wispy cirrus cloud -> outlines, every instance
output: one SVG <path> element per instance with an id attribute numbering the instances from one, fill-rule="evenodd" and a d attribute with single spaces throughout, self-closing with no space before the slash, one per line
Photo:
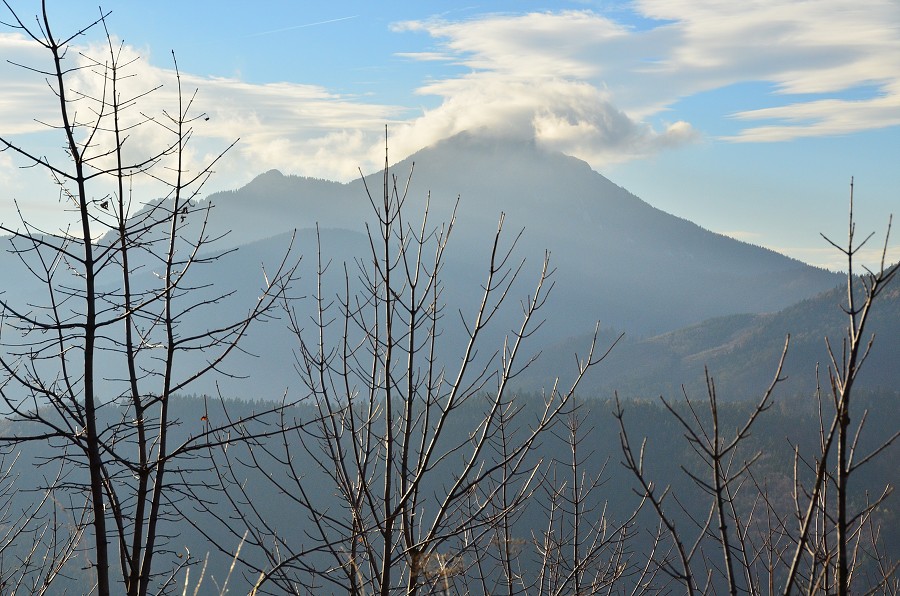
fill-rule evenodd
<path id="1" fill-rule="evenodd" d="M 301 29 L 329 24 L 353 19 L 358 18 L 359 15 L 348 16 L 301 24 L 278 28 L 251 34 L 247 37 L 257 37 Z"/>
<path id="2" fill-rule="evenodd" d="M 744 3 L 672 0 L 639 0 L 634 7 L 647 17 L 669 21 L 665 26 L 677 34 L 665 60 L 658 64 L 658 73 L 668 80 L 679 79 L 690 82 L 679 89 L 684 95 L 740 82 L 757 81 L 771 83 L 776 106 L 743 110 L 732 115 L 745 126 L 725 140 L 751 142 L 777 142 L 800 137 L 839 135 L 900 124 L 900 6 L 892 0 L 874 0 L 863 4 L 847 0 L 785 2 L 766 0 Z"/>
<path id="3" fill-rule="evenodd" d="M 734 118 L 750 122 L 774 122 L 775 124 L 749 125 L 736 135 L 725 137 L 725 140 L 741 142 L 780 142 L 802 137 L 816 137 L 840 135 L 900 125 L 900 84 L 885 85 L 874 97 L 862 99 L 827 99 L 790 103 L 783 106 L 744 111 L 734 114 Z"/>

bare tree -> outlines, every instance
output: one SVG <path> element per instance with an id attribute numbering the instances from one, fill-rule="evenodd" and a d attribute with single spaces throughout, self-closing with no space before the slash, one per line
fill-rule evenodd
<path id="1" fill-rule="evenodd" d="M 330 264 L 320 253 L 314 320 L 307 322 L 295 308 L 288 311 L 298 342 L 297 367 L 315 414 L 313 424 L 283 423 L 297 428 L 278 444 L 257 442 L 246 450 L 211 453 L 231 505 L 226 514 L 219 503 L 202 508 L 231 529 L 232 540 L 247 532 L 241 556 L 258 593 L 307 593 L 311 588 L 369 594 L 448 592 L 472 578 L 484 546 L 497 541 L 500 524 L 522 506 L 546 471 L 534 452 L 540 438 L 557 423 L 586 371 L 604 358 L 591 346 L 569 388 L 552 387 L 538 403 L 524 404 L 510 388 L 510 383 L 531 361 L 520 356 L 525 342 L 539 324 L 536 318 L 551 288 L 549 263 L 546 258 L 535 286 L 523 302 L 521 322 L 497 351 L 483 352 L 484 335 L 516 286 L 525 263 L 512 260 L 516 239 L 504 245 L 502 214 L 486 261 L 487 271 L 477 308 L 470 316 L 460 315 L 467 341 L 454 356 L 441 343 L 444 326 L 442 269 L 456 217 L 439 227 L 431 227 L 427 200 L 423 216 L 414 226 L 408 222 L 407 192 L 390 173 L 386 154 L 381 193 L 367 193 L 377 220 L 369 232 L 370 253 L 353 267 L 345 264 L 340 277 L 343 290 L 333 299 L 327 289 Z M 305 530 L 285 528 L 270 520 L 271 510 L 291 509 L 308 524 Z M 269 513 L 255 506 L 260 483 L 270 483 L 280 504 L 267 503 Z"/>
<path id="2" fill-rule="evenodd" d="M 870 522 L 870 514 L 892 492 L 893 486 L 885 486 L 883 493 L 855 514 L 848 511 L 851 475 L 890 446 L 900 435 L 900 431 L 887 438 L 869 453 L 859 454 L 857 450 L 868 412 L 863 412 L 855 429 L 851 427 L 851 407 L 854 385 L 875 339 L 866 327 L 877 298 L 897 274 L 900 263 L 887 265 L 886 258 L 892 222 L 889 218 L 879 269 L 875 272 L 864 267 L 863 275 L 857 275 L 856 255 L 875 234 L 870 234 L 861 241 L 857 240 L 854 216 L 853 180 L 851 178 L 847 245 L 843 247 L 822 236 L 845 256 L 847 264 L 847 303 L 841 307 L 848 319 L 845 335 L 838 352 L 827 340 L 828 368 L 828 400 L 823 399 L 821 387 L 817 391 L 820 412 L 828 410 L 822 401 L 828 401 L 833 409 L 830 425 L 825 414 L 821 418 L 820 451 L 813 460 L 803 459 L 798 451 L 796 469 L 805 464 L 814 472 L 810 487 L 805 489 L 799 475 L 795 477 L 795 500 L 798 531 L 783 594 L 795 592 L 799 577 L 803 575 L 803 590 L 810 593 L 816 589 L 842 595 L 849 595 L 859 561 L 854 552 L 860 543 L 862 529 Z M 895 562 L 886 569 L 887 573 L 878 583 L 888 582 L 897 567 Z M 807 561 L 805 574 L 799 573 L 805 557 Z"/>
<path id="3" fill-rule="evenodd" d="M 787 510 L 771 493 L 767 479 L 758 477 L 752 469 L 760 453 L 738 454 L 758 419 L 771 404 L 772 393 L 780 381 L 787 345 L 777 366 L 774 379 L 744 423 L 727 438 L 719 417 L 718 399 L 713 378 L 707 374 L 708 411 L 704 415 L 686 395 L 683 410 L 662 399 L 664 405 L 683 429 L 687 440 L 708 475 L 703 476 L 683 465 L 682 469 L 709 500 L 706 517 L 698 516 L 697 499 L 655 487 L 644 466 L 646 440 L 638 450 L 632 445 L 624 420 L 624 406 L 616 400 L 624 464 L 638 482 L 638 494 L 652 504 L 664 531 L 654 543 L 652 563 L 691 594 L 713 592 L 807 594 L 892 593 L 897 563 L 881 547 L 879 530 L 873 514 L 893 490 L 890 485 L 850 513 L 851 474 L 881 454 L 900 436 L 900 431 L 881 440 L 875 448 L 860 456 L 858 449 L 867 413 L 863 413 L 855 429 L 850 426 L 850 406 L 854 383 L 875 339 L 865 328 L 877 298 L 896 275 L 899 264 L 885 264 L 890 228 L 888 224 L 879 270 L 856 276 L 855 256 L 872 235 L 857 243 L 853 213 L 853 186 L 851 180 L 848 243 L 844 248 L 825 238 L 847 258 L 847 304 L 841 307 L 848 318 L 847 331 L 839 351 L 827 340 L 829 390 L 816 389 L 819 415 L 819 451 L 811 459 L 795 447 L 792 510 Z M 685 525 L 694 530 L 694 538 L 688 540 Z M 738 501 L 739 491 L 753 495 Z M 713 544 L 722 556 L 712 557 Z"/>
<path id="4" fill-rule="evenodd" d="M 514 590 L 507 584 L 503 592 L 548 595 L 615 593 L 630 576 L 640 575 L 641 571 L 633 557 L 631 543 L 643 501 L 619 522 L 608 510 L 609 503 L 599 494 L 610 479 L 606 471 L 609 458 L 594 453 L 593 441 L 595 429 L 584 427 L 585 419 L 581 409 L 587 406 L 580 400 L 573 400 L 562 421 L 552 432 L 563 447 L 558 450 L 569 459 L 553 459 L 530 505 L 540 512 L 545 525 L 533 529 L 531 534 L 512 555 L 510 548 L 496 548 L 498 558 L 511 570 L 511 558 L 520 570 L 517 579 L 522 589 Z M 513 526 L 508 514 L 499 527 L 506 541 L 496 540 L 492 545 L 509 544 Z M 595 472 L 590 464 L 597 465 L 596 458 L 604 458 L 601 466 Z M 530 572 L 534 575 L 532 581 L 526 581 L 525 574 Z M 478 551 L 489 554 L 491 544 Z M 507 572 L 504 579 L 512 576 Z"/>
<path id="5" fill-rule="evenodd" d="M 637 452 L 631 444 L 624 421 L 624 408 L 617 398 L 615 415 L 619 423 L 624 465 L 634 476 L 639 484 L 638 494 L 651 504 L 666 532 L 662 540 L 671 541 L 676 556 L 668 549 L 658 549 L 662 557 L 652 561 L 653 566 L 684 585 L 685 591 L 690 594 L 708 592 L 717 575 L 722 575 L 729 594 L 753 590 L 751 559 L 756 559 L 748 546 L 747 521 L 735 505 L 736 497 L 754 461 L 760 456 L 758 452 L 742 462 L 738 457 L 739 448 L 762 413 L 770 407 L 772 394 L 782 378 L 781 373 L 788 346 L 786 341 L 774 378 L 744 423 L 729 437 L 725 437 L 719 418 L 719 406 L 714 380 L 707 374 L 708 416 L 704 418 L 703 413 L 685 392 L 684 396 L 687 412 L 683 413 L 663 398 L 662 403 L 680 425 L 691 448 L 700 458 L 709 476 L 703 477 L 693 472 L 683 463 L 680 467 L 702 492 L 710 496 L 712 503 L 705 509 L 697 506 L 696 501 L 682 496 L 682 501 L 667 487 L 660 491 L 647 476 L 644 466 L 646 439 Z M 686 531 L 675 522 L 678 509 L 688 517 L 688 524 L 694 528 L 695 537 L 688 542 Z M 711 538 L 721 549 L 721 561 L 713 562 L 703 546 Z M 666 505 L 666 500 L 677 502 L 675 515 Z M 696 571 L 698 565 L 704 569 L 702 575 Z M 705 511 L 705 517 L 697 517 Z"/>
<path id="6" fill-rule="evenodd" d="M 56 506 L 53 488 L 59 485 L 64 471 L 64 466 L 57 466 L 45 487 L 34 486 L 30 491 L 20 483 L 20 454 L 3 454 L 0 458 L 0 544 L 0 591 L 12 594 L 22 592 L 43 595 L 73 557 L 84 527 L 84 519 L 71 519 L 65 510 Z"/>
<path id="7" fill-rule="evenodd" d="M 9 138 L 0 138 L 0 150 L 12 153 L 24 167 L 46 171 L 60 190 L 61 208 L 71 212 L 72 227 L 57 231 L 42 230 L 23 215 L 18 227 L 2 224 L 0 230 L 10 235 L 11 251 L 44 290 L 39 302 L 0 299 L 3 321 L 0 396 L 11 421 L 0 440 L 15 449 L 35 442 L 52 446 L 52 462 L 64 469 L 46 489 L 51 498 L 74 503 L 73 547 L 87 557 L 97 594 L 143 594 L 170 589 L 178 570 L 194 561 L 176 552 L 165 524 L 179 518 L 175 504 L 184 494 L 185 471 L 203 465 L 192 455 L 222 437 L 211 425 L 174 444 L 171 434 L 177 423 L 170 410 L 170 399 L 200 377 L 218 370 L 254 321 L 269 317 L 273 306 L 282 300 L 295 272 L 287 257 L 260 282 L 259 297 L 241 317 L 208 330 L 191 328 L 190 317 L 225 300 L 231 293 L 191 284 L 192 270 L 214 263 L 220 256 L 203 256 L 214 239 L 205 231 L 211 206 L 197 201 L 217 159 L 191 172 L 185 158 L 194 123 L 204 115 L 194 112 L 194 96 L 183 93 L 176 63 L 177 105 L 160 115 L 146 114 L 139 105 L 152 88 L 129 93 L 123 87 L 129 65 L 107 31 L 108 51 L 104 57 L 78 54 L 71 43 L 93 27 L 106 27 L 107 13 L 70 36 L 58 36 L 52 28 L 46 4 L 32 26 L 26 24 L 5 1 L 11 20 L 8 24 L 46 51 L 48 66 L 21 65 L 24 69 L 45 80 L 58 103 L 58 122 L 47 126 L 63 138 L 67 162 L 54 162 Z M 142 157 L 130 158 L 132 137 L 140 127 L 158 127 L 168 138 L 164 145 Z M 164 186 L 167 196 L 145 204 L 131 193 L 143 178 Z M 73 554 L 65 548 L 41 563 L 47 578 Z M 196 369 L 181 364 L 189 353 L 204 355 Z M 80 86 L 78 77 L 91 77 L 99 84 Z M 30 567 L 23 563 L 17 571 L 24 576 Z M 57 540 L 51 524 L 47 541 Z M 91 538 L 89 545 L 79 537 L 84 533 Z"/>

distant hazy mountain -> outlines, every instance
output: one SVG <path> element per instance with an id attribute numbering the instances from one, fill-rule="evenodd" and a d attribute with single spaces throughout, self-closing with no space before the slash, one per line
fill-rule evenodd
<path id="1" fill-rule="evenodd" d="M 462 134 L 419 152 L 391 168 L 404 184 L 412 163 L 416 162 L 409 193 L 412 213 L 419 213 L 426 194 L 431 193 L 433 222 L 443 221 L 459 196 L 458 225 L 450 248 L 457 262 L 476 279 L 485 267 L 487 249 L 501 211 L 506 213 L 508 238 L 524 228 L 519 253 L 531 262 L 533 276 L 545 249 L 550 250 L 556 271 L 557 294 L 552 306 L 566 317 L 553 322 L 563 337 L 597 321 L 642 333 L 666 331 L 718 315 L 773 311 L 835 286 L 839 277 L 776 253 L 704 230 L 693 223 L 657 210 L 594 171 L 581 160 L 541 149 L 531 143 Z M 212 220 L 219 230 L 233 230 L 227 242 L 234 245 L 269 237 L 292 228 L 341 228 L 362 232 L 372 213 L 361 182 L 342 184 L 307 178 L 287 177 L 271 170 L 237 191 L 210 196 L 216 207 Z M 366 180 L 374 193 L 381 193 L 380 173 Z"/>
<path id="2" fill-rule="evenodd" d="M 595 322 L 643 336 L 667 332 L 717 316 L 776 311 L 838 285 L 841 277 L 776 253 L 707 231 L 688 221 L 657 210 L 594 171 L 584 161 L 538 148 L 534 143 L 462 134 L 419 152 L 391 168 L 402 190 L 414 162 L 415 168 L 409 188 L 407 220 L 420 218 L 430 192 L 430 220 L 435 227 L 449 217 L 459 197 L 458 219 L 450 243 L 444 277 L 446 342 L 459 343 L 464 331 L 456 312 L 470 313 L 478 301 L 499 216 L 506 212 L 504 236 L 509 243 L 524 229 L 515 254 L 527 261 L 504 314 L 497 318 L 482 353 L 501 348 L 503 335 L 515 326 L 520 310 L 517 302 L 532 290 L 546 249 L 551 252 L 555 289 L 542 314 L 547 322 L 529 345 L 533 352 L 593 329 Z M 362 181 L 347 184 L 284 175 L 274 170 L 261 175 L 239 190 L 211 195 L 210 237 L 228 233 L 216 246 L 217 250 L 239 249 L 219 263 L 196 269 L 198 287 L 211 282 L 224 290 L 235 289 L 238 294 L 201 312 L 182 329 L 201 331 L 242 313 L 261 284 L 260 264 L 270 267 L 282 256 L 291 230 L 299 229 L 295 255 L 303 254 L 302 279 L 294 286 L 295 295 L 311 295 L 315 288 L 316 224 L 320 226 L 324 257 L 331 260 L 332 292 L 343 288 L 342 264 L 367 255 L 366 223 L 374 218 Z M 223 379 L 226 394 L 254 393 L 254 398 L 276 395 L 297 384 L 291 351 L 295 344 L 277 320 L 252 332 L 246 346 L 257 358 L 236 354 L 233 372 L 253 376 L 243 383 Z M 365 179 L 377 200 L 383 188 L 381 172 Z M 311 301 L 297 302 L 304 316 L 311 314 Z M 197 392 L 213 390 L 209 383 L 195 387 Z"/>

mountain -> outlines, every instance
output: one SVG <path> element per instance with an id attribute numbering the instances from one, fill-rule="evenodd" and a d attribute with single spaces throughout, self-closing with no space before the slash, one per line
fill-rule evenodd
<path id="1" fill-rule="evenodd" d="M 416 153 L 391 167 L 402 191 L 411 171 L 405 217 L 416 226 L 430 196 L 429 219 L 436 226 L 448 219 L 459 202 L 443 278 L 447 313 L 471 313 L 478 300 L 499 215 L 506 213 L 504 235 L 508 244 L 523 230 L 514 254 L 527 261 L 508 307 L 496 318 L 482 350 L 495 350 L 516 325 L 520 311 L 517 302 L 532 290 L 546 249 L 550 251 L 556 287 L 541 314 L 547 321 L 529 343 L 530 354 L 592 329 L 596 321 L 641 336 L 659 335 L 718 316 L 777 311 L 840 284 L 841 276 L 806 265 L 777 253 L 707 231 L 688 221 L 660 211 L 595 172 L 584 161 L 542 149 L 530 142 L 462 134 Z M 287 230 L 298 228 L 298 253 L 304 256 L 297 292 L 309 295 L 314 288 L 317 225 L 335 292 L 343 287 L 341 264 L 366 255 L 368 243 L 364 230 L 374 219 L 366 185 L 378 199 L 383 187 L 383 172 L 347 184 L 290 176 L 270 170 L 239 190 L 212 195 L 211 236 L 230 231 L 219 248 L 239 247 L 240 266 L 228 266 L 228 274 L 217 278 L 212 268 L 209 280 L 242 288 L 259 286 L 240 277 L 257 275 L 258 263 L 273 263 L 287 245 Z M 251 363 L 236 362 L 240 372 L 264 370 L 265 374 L 248 385 L 256 392 L 279 392 L 296 383 L 291 352 L 296 343 L 277 322 L 251 334 L 249 351 L 266 354 Z M 464 340 L 464 328 L 455 315 L 444 318 L 444 345 L 459 346 Z M 304 322 L 313 314 L 311 301 L 297 302 Z M 571 348 L 563 365 L 572 370 Z M 449 357 L 455 353 L 453 346 L 443 353 Z"/>
<path id="2" fill-rule="evenodd" d="M 593 326 L 595 320 L 641 333 L 659 333 L 724 314 L 774 311 L 837 285 L 840 277 L 768 250 L 704 230 L 693 223 L 660 211 L 603 177 L 581 160 L 542 149 L 530 142 L 462 134 L 422 150 L 392 167 L 402 186 L 414 162 L 415 166 L 409 189 L 410 213 L 421 213 L 425 197 L 430 193 L 432 222 L 445 221 L 459 197 L 458 220 L 449 252 L 464 270 L 476 274 L 484 270 L 487 253 L 500 213 L 504 211 L 510 239 L 521 229 L 525 230 L 517 251 L 532 264 L 530 275 L 534 276 L 545 250 L 550 250 L 558 288 L 554 310 L 569 315 L 553 322 L 562 336 Z M 235 245 L 265 238 L 293 228 L 339 228 L 363 232 L 365 223 L 372 220 L 371 208 L 361 181 L 343 184 L 307 178 L 288 177 L 271 170 L 237 191 L 212 195 L 214 231 L 233 230 L 226 242 Z M 367 177 L 367 185 L 377 195 L 382 189 L 381 172 Z"/>
<path id="3" fill-rule="evenodd" d="M 817 367 L 823 391 L 829 388 L 826 366 L 829 362 L 826 338 L 839 358 L 848 318 L 841 308 L 847 303 L 845 286 L 836 288 L 775 313 L 734 315 L 714 318 L 692 326 L 647 338 L 631 338 L 627 335 L 618 343 L 605 362 L 593 370 L 581 385 L 582 393 L 600 397 L 610 397 L 614 391 L 624 398 L 665 396 L 677 400 L 685 389 L 692 398 L 706 399 L 705 369 L 714 378 L 718 399 L 731 401 L 759 398 L 772 380 L 788 333 L 790 342 L 778 391 L 782 395 L 814 395 Z M 874 340 L 855 387 L 877 392 L 895 391 L 900 381 L 895 361 L 900 349 L 900 287 L 890 287 L 877 297 L 866 331 Z M 591 338 L 583 336 L 548 347 L 542 357 L 519 381 L 525 386 L 540 386 L 556 376 L 568 361 L 563 356 L 583 347 Z M 607 344 L 615 339 L 609 331 L 602 338 Z"/>
<path id="4" fill-rule="evenodd" d="M 658 210 L 596 172 L 583 161 L 538 147 L 535 142 L 462 134 L 422 150 L 390 168 L 402 190 L 412 169 L 404 217 L 417 228 L 429 197 L 429 225 L 437 226 L 449 219 L 459 203 L 443 275 L 446 307 L 441 340 L 450 347 L 442 353 L 449 357 L 465 339 L 465 328 L 455 313 L 471 314 L 478 303 L 499 218 L 505 212 L 504 246 L 515 244 L 514 259 L 526 260 L 506 306 L 485 335 L 482 355 L 502 347 L 503 337 L 517 326 L 521 310 L 517 302 L 532 293 L 546 251 L 550 251 L 554 290 L 540 314 L 547 321 L 529 341 L 532 353 L 593 329 L 595 322 L 643 336 L 659 335 L 718 316 L 774 312 L 838 285 L 841 276 L 706 230 L 690 222 Z M 324 262 L 331 262 L 325 292 L 331 296 L 344 289 L 343 264 L 348 262 L 351 279 L 356 280 L 354 259 L 367 259 L 366 225 L 374 220 L 366 185 L 378 199 L 384 185 L 381 172 L 347 184 L 285 175 L 273 170 L 261 175 L 239 190 L 210 195 L 208 204 L 212 206 L 207 236 L 223 236 L 214 246 L 216 251 L 238 250 L 217 262 L 196 268 L 195 286 L 236 294 L 192 312 L 193 319 L 182 327 L 183 334 L 217 327 L 222 320 L 239 318 L 254 299 L 262 279 L 260 264 L 270 268 L 282 258 L 293 230 L 298 230 L 293 255 L 303 255 L 295 296 L 315 294 L 316 252 L 321 241 Z M 293 350 L 297 346 L 281 318 L 254 329 L 244 345 L 254 356 L 236 352 L 229 369 L 250 379 L 219 378 L 220 387 L 227 395 L 278 396 L 297 383 Z M 304 325 L 313 314 L 314 302 L 310 298 L 293 302 Z M 148 285 L 157 283 L 153 262 L 144 267 Z M 196 392 L 214 392 L 212 380 L 193 386 Z M 194 296 L 214 297 L 213 291 L 205 288 Z"/>

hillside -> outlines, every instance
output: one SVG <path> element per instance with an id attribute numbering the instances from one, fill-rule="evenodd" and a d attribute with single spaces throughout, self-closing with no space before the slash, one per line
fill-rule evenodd
<path id="1" fill-rule="evenodd" d="M 740 400 L 758 397 L 772 380 L 786 337 L 790 333 L 790 344 L 783 371 L 787 378 L 781 384 L 779 393 L 811 395 L 815 389 L 817 363 L 823 386 L 827 387 L 827 337 L 838 355 L 847 322 L 841 306 L 846 304 L 846 287 L 840 286 L 775 313 L 735 315 L 715 318 L 678 330 L 646 338 L 625 336 L 602 366 L 593 371 L 581 386 L 585 394 L 606 396 L 617 390 L 623 397 L 679 396 L 683 385 L 693 397 L 703 397 L 706 391 L 704 370 L 708 369 L 715 381 L 719 399 Z M 880 295 L 869 321 L 868 332 L 874 335 L 874 341 L 857 385 L 870 390 L 892 390 L 900 384 L 895 356 L 900 351 L 900 288 L 892 287 Z M 590 337 L 582 336 L 547 348 L 541 360 L 521 380 L 524 385 L 545 384 L 547 379 L 555 376 L 572 359 L 564 356 L 585 345 Z M 610 330 L 603 336 L 606 342 L 612 341 Z"/>

